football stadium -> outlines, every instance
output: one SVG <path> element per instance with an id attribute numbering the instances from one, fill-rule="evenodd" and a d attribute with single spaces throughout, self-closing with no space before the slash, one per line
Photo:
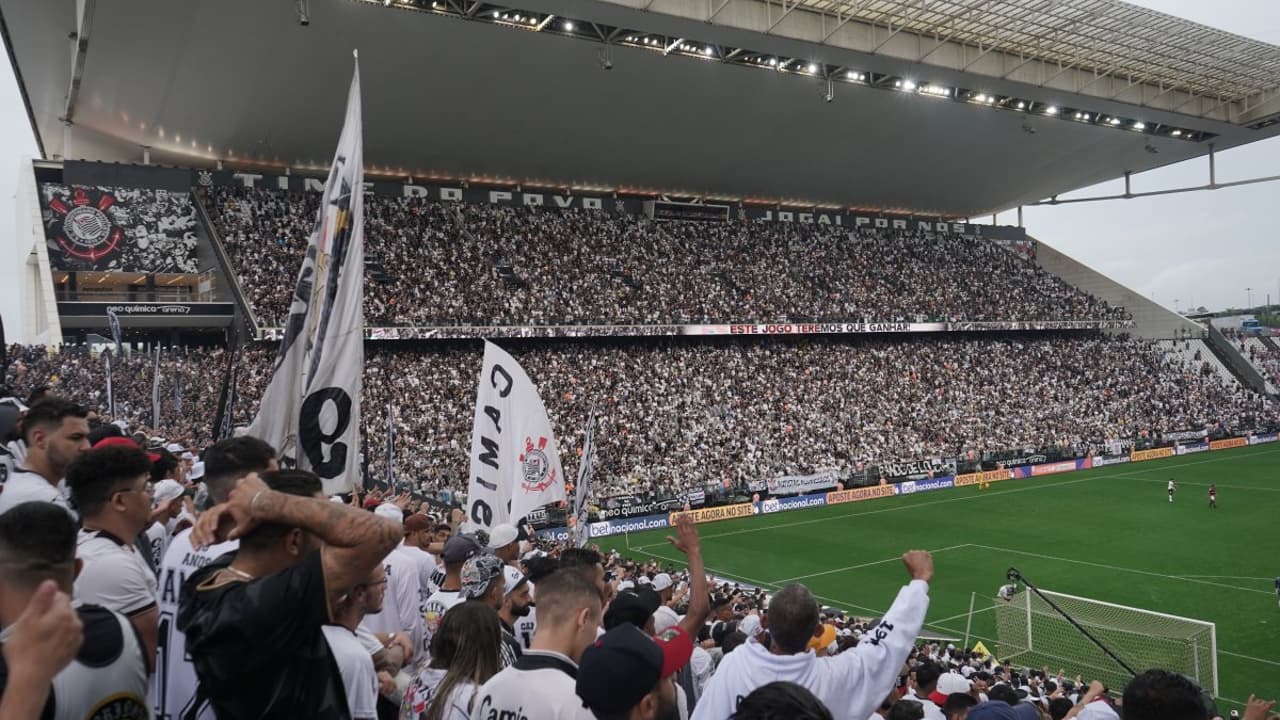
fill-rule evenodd
<path id="1" fill-rule="evenodd" d="M 1274 267 L 1231 232 L 1271 233 L 1256 203 L 1209 238 L 1162 224 L 1169 249 L 1145 257 L 1118 226 L 1096 223 L 1089 238 L 1155 278 L 1176 274 L 1180 240 L 1214 244 L 1227 263 L 1200 267 L 1179 293 L 1247 284 L 1247 304 L 1158 300 L 1146 283 L 1106 275 L 1025 220 L 1089 202 L 1141 216 L 1162 199 L 1212 196 L 1230 216 L 1245 191 L 1276 188 L 1280 174 L 1218 174 L 1222 158 L 1261 157 L 1280 132 L 1280 46 L 1171 14 L 1115 0 L 323 0 L 0 0 L 0 29 L 16 88 L 8 114 L 35 138 L 33 151 L 0 146 L 16 192 L 0 202 L 0 311 L 0 715 L 6 718 L 644 719 L 1055 720 L 1273 720 L 1280 676 L 1280 312 Z M 1159 188 L 1146 179 L 1191 167 L 1197 180 Z"/>

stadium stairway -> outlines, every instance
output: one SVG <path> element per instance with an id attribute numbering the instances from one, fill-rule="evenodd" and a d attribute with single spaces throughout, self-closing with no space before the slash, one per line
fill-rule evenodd
<path id="1" fill-rule="evenodd" d="M 218 281 L 224 283 L 231 289 L 237 309 L 234 325 L 233 337 L 249 339 L 261 338 L 261 326 L 249 302 L 216 228 L 206 207 L 202 188 L 193 188 L 191 195 L 197 218 L 197 239 L 212 249 L 219 273 Z"/>
<path id="2" fill-rule="evenodd" d="M 1240 381 L 1245 386 L 1258 393 L 1269 394 L 1268 384 L 1260 372 L 1243 354 L 1238 344 L 1234 343 L 1217 328 L 1210 325 L 1207 343 L 1212 352 Z"/>
<path id="3" fill-rule="evenodd" d="M 1243 339 L 1243 353 L 1248 357 L 1254 354 L 1261 356 L 1266 356 L 1272 352 L 1271 346 L 1263 342 L 1263 339 L 1259 337 L 1247 337 Z M 1267 377 L 1265 369 L 1257 363 L 1250 360 L 1250 364 L 1263 376 L 1267 394 L 1277 394 L 1277 388 Z"/>
<path id="4" fill-rule="evenodd" d="M 1219 377 L 1226 386 L 1234 388 L 1240 386 L 1240 381 L 1212 351 L 1203 340 L 1197 338 L 1178 340 L 1160 340 L 1155 343 L 1161 348 L 1171 360 L 1191 372 L 1201 373 L 1203 365 L 1207 363 L 1211 371 Z"/>
<path id="5" fill-rule="evenodd" d="M 1184 337 L 1204 337 L 1205 331 L 1203 327 L 1187 319 L 1058 251 L 1042 241 L 1037 240 L 1037 263 L 1046 271 L 1056 275 L 1068 283 L 1113 305 L 1125 307 L 1133 317 L 1136 327 L 1117 330 L 1111 332 L 1124 333 L 1151 340 L 1170 339 Z"/>

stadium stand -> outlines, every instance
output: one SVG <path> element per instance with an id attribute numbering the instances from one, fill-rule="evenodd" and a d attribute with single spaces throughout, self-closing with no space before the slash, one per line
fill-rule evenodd
<path id="1" fill-rule="evenodd" d="M 549 344 L 531 346 L 518 354 L 541 388 L 564 445 L 575 446 L 592 405 L 600 403 L 601 476 L 609 485 L 603 494 L 673 497 L 692 489 L 746 486 L 752 480 L 832 469 L 846 473 L 882 463 L 969 456 L 1000 450 L 1056 448 L 1075 456 L 1106 445 L 1106 440 L 1193 429 L 1242 430 L 1265 427 L 1275 421 L 1275 406 L 1213 369 L 1212 356 L 1197 340 L 1179 342 L 1177 354 L 1200 352 L 1203 363 L 1182 366 L 1145 341 L 1094 334 L 1080 335 L 877 340 L 787 339 Z M 395 476 L 429 493 L 464 490 L 468 471 L 468 438 L 478 354 L 474 349 L 379 344 L 366 353 L 364 430 L 371 477 L 385 478 L 383 451 L 388 403 L 394 410 L 398 432 Z M 195 443 L 208 440 L 226 358 L 221 348 L 190 348 L 162 353 L 162 426 Z M 51 354 L 42 348 L 14 348 L 9 381 L 19 393 L 47 384 L 106 415 L 104 365 L 81 347 L 65 346 Z M 152 358 L 138 352 L 115 364 L 117 414 L 137 425 L 150 426 Z M 240 354 L 235 422 L 246 425 L 267 382 L 274 345 L 258 344 Z"/>
<path id="2" fill-rule="evenodd" d="M 856 231 L 814 224 L 655 222 L 600 213 L 439 203 L 418 199 L 369 196 L 365 206 L 368 253 L 386 279 L 370 276 L 366 285 L 366 323 L 371 326 L 436 325 L 659 324 L 679 322 L 1105 320 L 1125 319 L 1128 313 L 1077 290 L 1023 258 L 981 238 L 868 229 Z M 210 197 L 212 215 L 257 317 L 267 326 L 278 325 L 286 309 L 290 283 L 315 215 L 317 195 L 242 188 L 217 190 Z"/>

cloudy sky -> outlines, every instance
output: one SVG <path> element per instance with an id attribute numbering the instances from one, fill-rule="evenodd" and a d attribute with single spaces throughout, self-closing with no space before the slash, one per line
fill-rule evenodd
<path id="1" fill-rule="evenodd" d="M 1202 305 L 1212 309 L 1244 306 L 1251 287 L 1255 303 L 1264 302 L 1269 292 L 1273 302 L 1280 302 L 1280 232 L 1270 214 L 1280 196 L 1280 181 L 1211 192 L 1188 193 L 1162 197 L 1027 209 L 1023 219 L 1030 233 L 1172 309 Z M 36 152 L 33 136 L 8 61 L 0 57 L 0 257 L 13 258 L 14 187 L 24 160 Z M 1138 0 L 1138 4 L 1280 46 L 1280 15 L 1275 0 Z M 1219 154 L 1217 172 L 1221 182 L 1280 173 L 1280 137 Z M 1207 160 L 1196 160 L 1133 177 L 1135 192 L 1207 183 Z M 0 262 L 0 313 L 13 338 L 20 322 L 19 262 Z M 1108 194 L 1124 191 L 1119 181 L 1082 190 L 1074 195 Z M 1013 212 L 999 217 L 1001 223 L 1016 224 Z"/>

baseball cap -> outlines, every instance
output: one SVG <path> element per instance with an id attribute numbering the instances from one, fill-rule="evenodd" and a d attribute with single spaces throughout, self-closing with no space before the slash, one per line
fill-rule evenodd
<path id="1" fill-rule="evenodd" d="M 977 704 L 969 709 L 966 720 L 1019 720 L 1018 716 L 1013 707 L 1002 701 L 988 701 Z"/>
<path id="2" fill-rule="evenodd" d="M 185 448 L 181 445 L 177 443 L 169 443 L 165 448 L 168 452 L 172 453 L 177 454 L 184 452 Z"/>
<path id="3" fill-rule="evenodd" d="M 397 505 L 390 503 L 381 503 L 373 512 L 378 516 L 394 520 L 403 524 L 404 516 L 403 511 Z"/>
<path id="4" fill-rule="evenodd" d="M 155 484 L 153 496 L 153 504 L 156 505 L 167 500 L 172 500 L 182 496 L 184 492 L 183 486 L 175 480 L 166 478 Z"/>
<path id="5" fill-rule="evenodd" d="M 623 624 L 630 624 L 638 628 L 644 628 L 648 620 L 654 613 L 662 602 L 652 589 L 643 586 L 632 590 L 619 591 L 610 604 L 604 615 L 603 625 L 607 630 Z"/>
<path id="6" fill-rule="evenodd" d="M 519 587 L 527 582 L 527 577 L 521 572 L 517 568 L 504 564 L 502 569 L 504 580 L 504 595 L 508 595 L 520 588 Z"/>
<path id="7" fill-rule="evenodd" d="M 503 523 L 495 526 L 491 529 L 488 544 L 488 548 L 493 549 L 501 548 L 517 540 L 518 534 L 517 530 L 512 524 Z"/>
<path id="8" fill-rule="evenodd" d="M 744 633 L 748 638 L 752 638 L 758 636 L 764 631 L 759 616 L 755 615 L 748 615 L 738 624 L 738 630 Z"/>
<path id="9" fill-rule="evenodd" d="M 485 554 L 478 554 L 467 560 L 461 571 L 461 597 L 468 600 L 480 599 L 488 591 L 494 580 L 501 576 L 504 565 L 500 559 L 493 555 Z"/>
<path id="10" fill-rule="evenodd" d="M 442 558 L 445 563 L 457 563 L 465 561 L 482 552 L 482 548 L 472 536 L 460 533 L 451 536 L 445 543 L 442 553 Z"/>
<path id="11" fill-rule="evenodd" d="M 966 693 L 970 692 L 971 684 L 969 680 L 956 673 L 948 672 L 940 676 L 937 685 L 937 692 L 946 695 L 954 693 Z"/>
<path id="12" fill-rule="evenodd" d="M 195 461 L 193 464 L 188 474 L 188 480 L 195 481 L 203 478 L 205 473 L 205 463 L 202 461 Z"/>
<path id="13" fill-rule="evenodd" d="M 673 586 L 673 581 L 670 575 L 666 573 L 659 573 L 652 579 L 652 586 L 655 591 L 663 591 Z"/>
<path id="14" fill-rule="evenodd" d="M 181 459 L 187 461 L 193 461 L 193 462 L 197 459 L 195 455 L 190 451 L 186 451 L 181 454 Z"/>
<path id="15" fill-rule="evenodd" d="M 91 447 L 95 450 L 107 447 L 126 447 L 130 448 L 141 449 L 139 445 L 131 438 L 120 436 L 112 436 L 101 439 Z M 147 455 L 150 462 L 154 463 L 160 459 L 160 455 L 154 452 L 147 451 Z"/>
<path id="16" fill-rule="evenodd" d="M 597 715 L 623 715 L 654 690 L 659 681 L 676 673 L 689 662 L 693 649 L 692 639 L 683 630 L 673 629 L 652 638 L 630 623 L 624 623 L 606 632 L 584 651 L 577 675 L 576 692 L 588 709 Z"/>

